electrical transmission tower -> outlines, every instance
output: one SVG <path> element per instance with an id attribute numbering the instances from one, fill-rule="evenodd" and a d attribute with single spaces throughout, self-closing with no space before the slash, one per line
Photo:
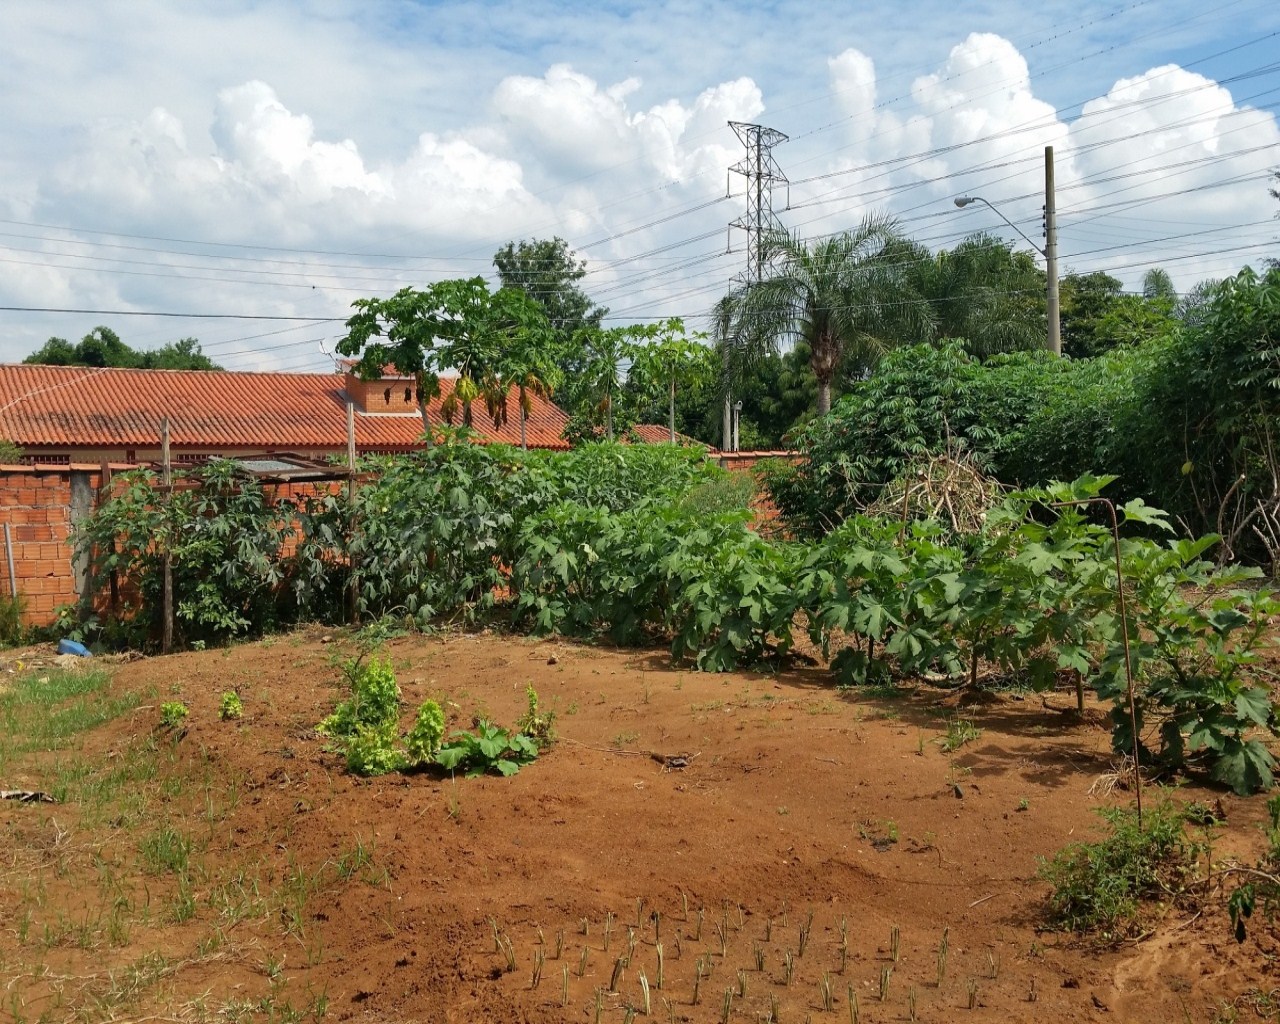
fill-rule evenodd
<path id="1" fill-rule="evenodd" d="M 730 168 L 730 172 L 745 177 L 747 208 L 745 214 L 731 222 L 730 229 L 741 229 L 747 233 L 747 269 L 733 278 L 737 283 L 749 285 L 758 283 L 762 278 L 765 261 L 761 258 L 765 232 L 783 227 L 773 209 L 772 194 L 774 187 L 789 184 L 772 153 L 774 147 L 786 141 L 788 137 L 779 131 L 756 124 L 730 121 L 729 125 L 746 148 L 745 157 Z"/>
<path id="2" fill-rule="evenodd" d="M 730 121 L 729 125 L 746 148 L 745 157 L 730 168 L 730 173 L 742 175 L 746 180 L 746 213 L 730 223 L 730 231 L 736 228 L 746 232 L 746 270 L 734 276 L 733 281 L 740 287 L 749 287 L 762 281 L 767 260 L 763 256 L 763 242 L 767 232 L 783 228 L 772 206 L 773 188 L 789 184 L 773 155 L 772 149 L 789 138 L 781 132 L 758 124 Z M 736 414 L 742 405 L 733 406 L 729 389 L 730 351 L 726 344 L 725 354 L 726 370 L 722 449 L 736 451 L 738 447 Z"/>

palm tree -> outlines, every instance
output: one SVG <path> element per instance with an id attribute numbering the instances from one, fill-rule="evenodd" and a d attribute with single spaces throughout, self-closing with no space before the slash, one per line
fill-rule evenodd
<path id="1" fill-rule="evenodd" d="M 981 233 L 968 237 L 951 250 L 941 250 L 933 256 L 921 248 L 923 257 L 912 270 L 915 286 L 932 307 L 936 338 L 964 339 L 968 350 L 979 356 L 1044 347 L 1047 327 L 1044 273 L 1037 268 L 1030 253 L 1013 251 L 1006 241 Z"/>
<path id="2" fill-rule="evenodd" d="M 775 268 L 765 280 L 731 292 L 714 316 L 717 341 L 727 343 L 737 357 L 747 359 L 779 349 L 787 339 L 804 342 L 810 351 L 810 365 L 817 380 L 817 411 L 820 416 L 830 412 L 832 384 L 841 365 L 854 367 L 854 372 L 865 372 L 885 349 L 905 338 L 928 338 L 933 326 L 927 305 L 919 300 L 909 282 L 911 259 L 892 219 L 875 215 L 866 217 L 856 229 L 810 243 L 780 230 L 764 234 L 760 257 Z"/>

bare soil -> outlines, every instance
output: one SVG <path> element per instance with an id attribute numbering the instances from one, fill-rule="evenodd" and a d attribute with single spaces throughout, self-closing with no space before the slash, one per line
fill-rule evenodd
<path id="1" fill-rule="evenodd" d="M 1042 929 L 1046 885 L 1036 879 L 1038 859 L 1097 833 L 1096 807 L 1133 798 L 1093 786 L 1113 765 L 1103 710 L 1075 716 L 1073 695 L 987 696 L 971 707 L 927 686 L 898 697 L 837 692 L 820 668 L 713 675 L 672 667 L 666 655 L 481 634 L 394 640 L 387 645 L 403 688 L 406 721 L 423 698 L 440 699 L 455 728 L 483 715 L 510 725 L 523 710 L 527 683 L 557 712 L 557 745 L 514 777 L 450 778 L 430 772 L 362 780 L 351 777 L 313 728 L 343 695 L 337 662 L 356 651 L 350 636 L 309 631 L 245 646 L 117 664 L 112 689 L 145 694 L 141 706 L 82 736 L 84 748 L 26 757 L 0 788 L 45 788 L 64 778 L 96 779 L 152 750 L 154 776 L 133 779 L 107 805 L 0 802 L 0 1020 L 170 1020 L 311 1019 L 476 1022 L 623 1021 L 642 1001 L 641 971 L 658 1021 L 721 1022 L 727 989 L 733 991 L 728 1021 L 849 1021 L 848 990 L 856 992 L 862 1020 L 933 1021 L 1218 1021 L 1274 1015 L 1280 936 L 1263 920 L 1237 945 L 1219 901 L 1156 910 L 1144 936 L 1111 947 Z M 1175 798 L 1222 804 L 1227 823 L 1212 830 L 1215 859 L 1257 857 L 1265 802 L 1190 783 Z M 160 869 L 144 855 L 165 837 L 190 841 L 189 860 L 180 871 Z M 184 700 L 191 712 L 180 737 L 157 728 L 161 701 Z M 940 743 L 957 715 L 982 732 L 951 754 Z M 237 690 L 246 716 L 221 722 L 219 694 Z M 23 671 L 41 671 L 39 652 L 27 652 Z M 800 955 L 800 929 L 813 916 L 807 947 Z M 532 986 L 537 951 L 544 953 L 540 984 Z M 823 1010 L 824 976 L 835 1005 Z M 665 953 L 659 988 L 657 942 Z"/>

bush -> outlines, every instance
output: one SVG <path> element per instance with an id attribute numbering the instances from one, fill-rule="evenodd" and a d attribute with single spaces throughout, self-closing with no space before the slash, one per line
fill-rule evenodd
<path id="1" fill-rule="evenodd" d="M 1150 899 L 1171 900 L 1181 896 L 1194 876 L 1201 847 L 1186 837 L 1183 814 L 1168 801 L 1148 809 L 1141 829 L 1134 811 L 1118 808 L 1099 810 L 1111 831 L 1100 842 L 1072 844 L 1048 860 L 1042 860 L 1037 876 L 1054 887 L 1048 899 L 1048 919 L 1052 928 L 1095 933 L 1105 942 L 1117 942 L 1133 934 L 1138 924 L 1142 903 Z"/>
<path id="2" fill-rule="evenodd" d="M 342 703 L 317 726 L 317 731 L 334 739 L 337 749 L 343 753 L 352 772 L 362 775 L 378 775 L 398 770 L 406 764 L 405 755 L 398 747 L 399 689 L 390 660 L 374 656 L 366 662 L 361 659 L 352 660 L 343 668 L 352 696 Z"/>

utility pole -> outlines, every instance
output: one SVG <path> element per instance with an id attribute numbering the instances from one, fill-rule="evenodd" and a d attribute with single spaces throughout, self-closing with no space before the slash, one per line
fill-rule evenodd
<path id="1" fill-rule="evenodd" d="M 1055 197 L 1054 151 L 1052 146 L 1045 146 L 1045 250 L 1047 286 L 1048 349 L 1056 356 L 1061 356 L 1061 329 L 1057 254 L 1058 250 Z"/>
<path id="2" fill-rule="evenodd" d="M 787 141 L 788 137 L 779 131 L 756 124 L 730 121 L 729 125 L 746 148 L 745 157 L 729 169 L 731 173 L 739 174 L 746 178 L 747 209 L 745 215 L 730 222 L 729 229 L 739 228 L 747 233 L 747 266 L 745 272 L 735 276 L 734 281 L 742 288 L 760 283 L 764 269 L 763 246 L 765 232 L 783 227 L 772 209 L 772 190 L 774 186 L 787 184 L 787 180 L 772 154 L 773 147 Z M 732 398 L 728 385 L 731 354 L 726 343 L 725 356 L 726 384 L 723 409 L 722 449 L 737 450 Z"/>

